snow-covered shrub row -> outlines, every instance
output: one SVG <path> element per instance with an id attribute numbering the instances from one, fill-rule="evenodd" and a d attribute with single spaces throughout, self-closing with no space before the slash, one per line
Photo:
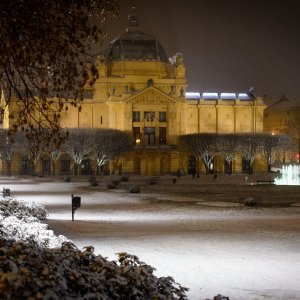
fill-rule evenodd
<path id="1" fill-rule="evenodd" d="M 0 199 L 0 215 L 3 215 L 4 217 L 11 216 L 13 215 L 19 219 L 26 221 L 26 219 L 30 217 L 34 217 L 41 221 L 45 220 L 47 216 L 47 212 L 44 206 L 39 204 L 32 203 L 28 204 L 24 203 L 13 198 L 7 198 L 3 199 Z"/>
<path id="2" fill-rule="evenodd" d="M 55 236 L 52 230 L 49 230 L 48 225 L 41 222 L 46 218 L 47 213 L 44 207 L 31 204 L 26 204 L 11 198 L 0 200 L 0 299 L 96 299 L 186 299 L 185 293 L 187 289 L 174 282 L 172 277 L 163 277 L 159 278 L 153 275 L 154 268 L 140 261 L 136 256 L 125 253 L 118 254 L 118 262 L 108 260 L 99 255 L 95 256 L 93 247 L 87 247 L 81 251 L 63 236 Z"/>
<path id="3" fill-rule="evenodd" d="M 52 230 L 49 230 L 48 225 L 41 222 L 46 219 L 47 213 L 46 209 L 41 205 L 23 203 L 12 198 L 0 200 L 0 223 L 1 235 L 9 239 L 21 240 L 27 242 L 34 242 L 43 247 L 47 247 L 51 248 L 60 247 L 63 242 L 67 241 L 67 238 L 61 235 L 57 237 Z"/>
<path id="4" fill-rule="evenodd" d="M 0 236 L 0 299 L 108 299 L 183 299 L 187 299 L 185 293 L 187 289 L 175 283 L 171 277 L 156 278 L 153 274 L 153 268 L 139 261 L 137 257 L 126 253 L 120 253 L 117 262 L 107 260 L 100 255 L 96 256 L 93 247 L 87 247 L 80 251 L 71 243 L 67 242 L 62 244 L 61 248 L 52 249 L 42 248 L 34 243 L 28 244 L 6 239 Z"/>

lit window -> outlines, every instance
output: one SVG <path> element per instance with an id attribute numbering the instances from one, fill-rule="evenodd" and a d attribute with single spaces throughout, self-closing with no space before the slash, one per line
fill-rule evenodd
<path id="1" fill-rule="evenodd" d="M 159 144 L 161 145 L 165 145 L 167 143 L 166 132 L 166 127 L 160 127 L 159 130 Z"/>
<path id="2" fill-rule="evenodd" d="M 159 112 L 159 122 L 166 122 L 166 112 Z"/>
<path id="3" fill-rule="evenodd" d="M 155 117 L 155 112 L 151 111 L 145 111 L 144 114 L 144 120 L 148 122 L 153 122 Z"/>
<path id="4" fill-rule="evenodd" d="M 220 98 L 223 99 L 235 99 L 236 98 L 236 94 L 234 93 L 221 93 Z"/>
<path id="5" fill-rule="evenodd" d="M 133 127 L 133 143 L 136 145 L 140 145 L 141 143 L 140 131 L 140 127 Z"/>
<path id="6" fill-rule="evenodd" d="M 145 127 L 144 130 L 144 139 L 145 145 L 155 145 L 155 128 L 153 127 Z"/>
<path id="7" fill-rule="evenodd" d="M 203 99 L 218 99 L 219 97 L 218 93 L 204 92 L 202 95 Z"/>
<path id="8" fill-rule="evenodd" d="M 200 97 L 200 93 L 196 92 L 187 92 L 186 94 L 186 98 L 189 99 L 199 99 Z"/>
<path id="9" fill-rule="evenodd" d="M 140 122 L 140 112 L 138 111 L 133 111 L 132 120 L 134 122 Z"/>

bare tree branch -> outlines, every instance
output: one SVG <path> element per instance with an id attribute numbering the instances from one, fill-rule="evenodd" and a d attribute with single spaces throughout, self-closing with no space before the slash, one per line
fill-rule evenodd
<path id="1" fill-rule="evenodd" d="M 94 58 L 95 49 L 102 41 L 105 36 L 104 23 L 108 17 L 116 16 L 118 7 L 118 0 L 23 0 L 0 0 L 0 90 L 4 90 L 6 104 L 10 105 L 13 100 L 18 108 L 9 111 L 12 124 L 11 130 L 15 132 L 20 128 L 26 131 L 27 138 L 35 138 L 40 134 L 49 134 L 45 138 L 49 141 L 52 137 L 60 138 L 59 127 L 60 112 L 64 109 L 65 103 L 75 106 L 80 105 L 85 87 L 92 86 L 98 76 Z M 51 130 L 44 131 L 45 127 Z M 57 99 L 56 103 L 52 99 Z"/>

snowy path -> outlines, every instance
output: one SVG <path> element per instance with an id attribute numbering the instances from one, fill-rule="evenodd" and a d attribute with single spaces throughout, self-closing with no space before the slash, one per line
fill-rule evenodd
<path id="1" fill-rule="evenodd" d="M 157 268 L 156 275 L 161 276 L 169 275 L 182 285 L 190 288 L 189 299 L 201 299 L 210 298 L 219 293 L 228 296 L 232 299 L 300 299 L 300 207 L 248 209 L 230 206 L 215 208 L 194 204 L 162 201 L 154 202 L 148 201 L 145 194 L 131 195 L 123 191 L 107 191 L 89 188 L 86 183 L 71 183 L 57 182 L 36 184 L 29 181 L 21 183 L 9 182 L 13 195 L 21 200 L 45 203 L 50 213 L 48 223 L 57 234 L 62 234 L 73 240 L 79 248 L 88 245 L 93 245 L 96 252 L 110 259 L 116 259 L 115 253 L 124 251 L 136 255 L 143 261 Z M 82 207 L 75 212 L 75 222 L 71 222 L 70 193 L 82 195 Z"/>

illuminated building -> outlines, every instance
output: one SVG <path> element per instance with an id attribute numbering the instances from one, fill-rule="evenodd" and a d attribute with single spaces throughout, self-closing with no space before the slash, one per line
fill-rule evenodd
<path id="1" fill-rule="evenodd" d="M 290 100 L 284 97 L 282 98 L 265 109 L 264 114 L 264 131 L 271 133 L 274 135 L 287 135 L 291 137 L 291 145 L 288 145 L 286 151 L 282 151 L 281 156 L 276 158 L 277 162 L 290 162 L 294 163 L 296 162 L 300 163 L 300 103 L 294 100 Z"/>
<path id="2" fill-rule="evenodd" d="M 246 93 L 219 93 L 215 92 L 187 93 L 186 71 L 183 56 L 180 52 L 169 59 L 162 46 L 156 38 L 140 31 L 137 17 L 130 14 L 128 28 L 111 42 L 105 53 L 99 55 L 98 62 L 99 77 L 92 91 L 88 92 L 82 104 L 82 109 L 79 114 L 77 108 L 71 107 L 61 116 L 61 127 L 66 128 L 111 128 L 131 132 L 135 146 L 135 150 L 124 157 L 118 166 L 110 167 L 110 173 L 142 174 L 146 175 L 175 173 L 177 170 L 188 171 L 190 162 L 189 157 L 179 152 L 178 145 L 180 135 L 195 133 L 224 133 L 263 132 L 263 113 L 265 106 L 262 100 Z M 238 153 L 232 170 L 237 173 L 242 171 L 241 157 Z M 215 171 L 223 173 L 223 158 L 215 159 Z M 258 164 L 257 172 L 263 170 L 263 164 Z M 204 172 L 204 168 L 200 163 L 198 172 Z M 20 170 L 20 165 L 14 169 Z M 57 170 L 62 169 L 58 166 Z"/>

